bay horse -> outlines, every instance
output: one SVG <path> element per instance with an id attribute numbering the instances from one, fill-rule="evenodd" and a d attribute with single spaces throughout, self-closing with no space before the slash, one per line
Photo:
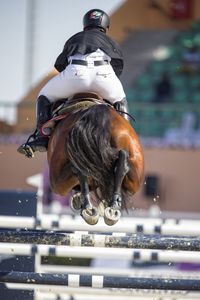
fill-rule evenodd
<path id="1" fill-rule="evenodd" d="M 80 210 L 80 214 L 88 224 L 93 225 L 98 222 L 100 212 L 91 199 L 92 194 L 95 195 L 95 199 L 104 206 L 104 220 L 107 225 L 113 225 L 120 219 L 121 211 L 125 209 L 127 210 L 133 205 L 132 200 L 133 195 L 140 189 L 143 180 L 144 168 L 144 160 L 142 147 L 139 139 L 135 131 L 126 119 L 121 115 L 110 105 L 94 94 L 77 94 L 73 99 L 66 101 L 67 105 L 61 120 L 57 124 L 49 140 L 47 155 L 50 175 L 50 184 L 53 192 L 63 196 L 74 190 L 75 193 L 72 199 L 72 208 Z M 61 110 L 60 115 L 64 112 Z"/>

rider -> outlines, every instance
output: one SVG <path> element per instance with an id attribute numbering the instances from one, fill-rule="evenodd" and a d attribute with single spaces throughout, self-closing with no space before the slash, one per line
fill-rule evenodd
<path id="1" fill-rule="evenodd" d="M 36 133 L 32 138 L 33 140 L 21 145 L 18 149 L 19 152 L 26 155 L 26 149 L 27 145 L 31 148 L 33 152 L 38 151 L 42 152 L 47 150 L 48 138 L 40 133 L 41 126 L 51 118 L 51 104 L 57 100 L 71 97 L 74 94 L 84 92 L 94 92 L 100 95 L 109 102 L 113 104 L 116 109 L 122 112 L 128 112 L 125 93 L 121 83 L 118 77 L 121 75 L 123 68 L 123 57 L 120 47 L 117 42 L 106 35 L 110 25 L 110 20 L 108 15 L 103 11 L 99 9 L 92 9 L 85 14 L 83 18 L 83 31 L 76 34 L 66 41 L 63 51 L 57 58 L 54 66 L 59 73 L 48 82 L 42 89 L 39 94 L 36 107 L 37 121 L 37 129 Z M 126 119 L 128 119 L 127 115 L 123 114 Z"/>

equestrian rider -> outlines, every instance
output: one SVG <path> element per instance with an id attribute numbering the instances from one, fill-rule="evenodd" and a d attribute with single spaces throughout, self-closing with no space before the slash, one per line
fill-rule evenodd
<path id="1" fill-rule="evenodd" d="M 123 69 L 123 59 L 121 50 L 118 43 L 106 35 L 110 25 L 110 20 L 108 15 L 103 11 L 99 9 L 92 9 L 85 14 L 83 18 L 83 30 L 69 38 L 65 44 L 63 50 L 56 60 L 55 67 L 59 73 L 48 82 L 42 89 L 39 94 L 36 107 L 37 121 L 37 132 L 32 141 L 29 141 L 18 148 L 19 152 L 26 155 L 24 147 L 28 144 L 31 148 L 33 152 L 38 151 L 42 152 L 47 150 L 48 138 L 44 136 L 40 133 L 40 129 L 44 123 L 48 121 L 51 117 L 51 107 L 52 103 L 60 99 L 68 98 L 77 93 L 86 92 L 93 92 L 99 94 L 110 103 L 118 110 L 125 113 L 128 111 L 125 93 L 119 78 Z M 126 119 L 128 119 L 127 115 L 123 114 Z"/>

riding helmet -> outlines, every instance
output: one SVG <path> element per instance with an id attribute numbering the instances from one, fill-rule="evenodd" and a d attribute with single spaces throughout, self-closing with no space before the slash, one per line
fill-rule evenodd
<path id="1" fill-rule="evenodd" d="M 110 24 L 110 19 L 108 15 L 102 10 L 98 9 L 92 9 L 85 14 L 83 18 L 83 25 L 84 31 L 86 28 L 93 27 L 97 27 L 101 28 L 105 31 L 109 28 Z"/>

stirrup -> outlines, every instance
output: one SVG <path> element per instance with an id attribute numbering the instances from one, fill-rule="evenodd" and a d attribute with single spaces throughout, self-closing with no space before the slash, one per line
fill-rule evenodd
<path id="1" fill-rule="evenodd" d="M 22 144 L 17 150 L 20 154 L 24 154 L 25 156 L 29 158 L 33 158 L 34 157 L 34 153 L 33 149 L 29 145 L 25 143 L 26 144 Z"/>
<path id="2" fill-rule="evenodd" d="M 31 138 L 35 139 L 37 134 L 37 129 L 36 129 L 33 134 L 30 135 L 25 143 L 20 146 L 17 150 L 20 154 L 24 154 L 25 156 L 29 158 L 33 158 L 34 156 L 34 151 L 30 145 L 29 146 L 29 142 Z"/>

